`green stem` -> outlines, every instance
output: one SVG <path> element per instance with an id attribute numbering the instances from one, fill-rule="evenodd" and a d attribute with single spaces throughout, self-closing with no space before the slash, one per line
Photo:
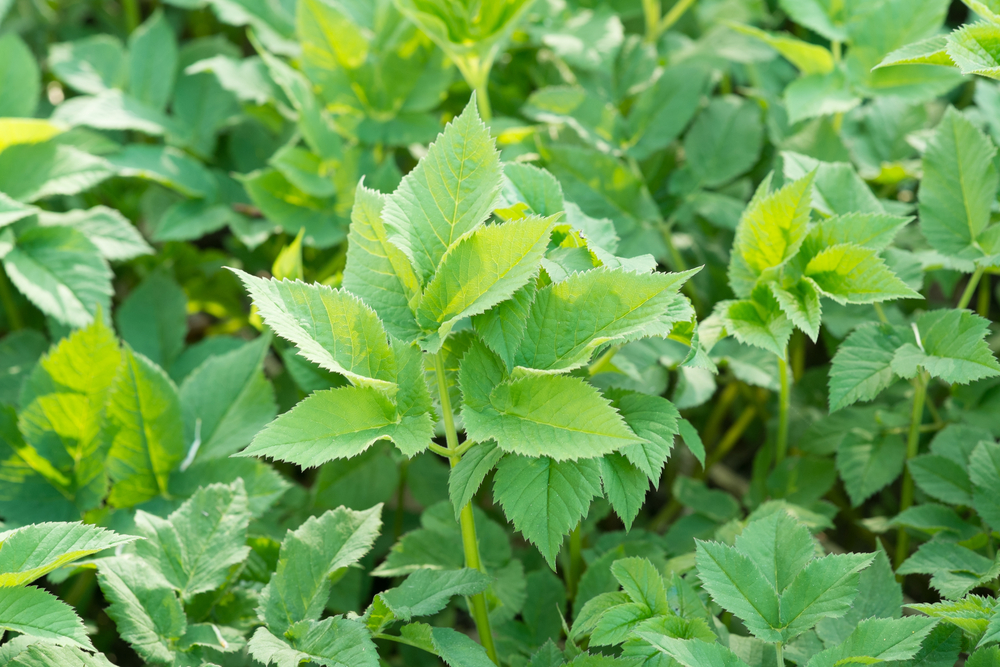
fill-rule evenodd
<path id="1" fill-rule="evenodd" d="M 655 43 L 658 37 L 658 31 L 660 23 L 661 13 L 661 5 L 660 0 L 642 0 L 646 32 L 645 39 L 647 43 Z"/>
<path id="2" fill-rule="evenodd" d="M 570 600 L 575 600 L 578 585 L 583 569 L 582 542 L 582 535 L 579 523 L 570 534 L 569 539 L 569 561 L 567 571 L 567 587 L 568 595 Z"/>
<path id="3" fill-rule="evenodd" d="M 706 476 L 709 469 L 724 458 L 743 435 L 758 413 L 755 405 L 747 405 L 738 418 L 730 427 L 706 461 L 705 468 L 694 477 L 702 478 Z"/>
<path id="4" fill-rule="evenodd" d="M 927 379 L 926 374 L 922 373 L 914 381 L 914 392 L 909 433 L 908 433 L 906 458 L 908 462 L 917 456 L 927 389 Z M 900 513 L 909 508 L 912 504 L 914 496 L 914 483 L 907 466 L 904 470 L 900 509 Z M 898 529 L 895 562 L 897 569 L 909 555 L 909 536 L 904 527 Z"/>
<path id="5" fill-rule="evenodd" d="M 393 529 L 394 539 L 396 542 L 402 534 L 403 524 L 403 509 L 405 498 L 405 492 L 407 481 L 410 459 L 404 459 L 400 466 L 400 473 L 397 491 L 396 506 Z"/>
<path id="6" fill-rule="evenodd" d="M 831 49 L 832 55 L 834 62 L 840 62 L 842 55 L 842 43 L 838 40 L 834 40 L 831 44 Z"/>
<path id="7" fill-rule="evenodd" d="M 984 267 L 978 267 L 970 278 L 957 306 L 958 309 L 965 309 L 969 304 L 977 286 L 985 271 Z"/>
<path id="8" fill-rule="evenodd" d="M 779 420 L 775 454 L 775 465 L 782 463 L 786 456 L 788 447 L 788 428 L 790 397 L 790 389 L 788 375 L 788 367 L 786 358 L 778 356 L 778 368 L 780 384 L 779 405 Z M 787 348 L 784 356 L 787 357 Z"/>
<path id="9" fill-rule="evenodd" d="M 435 356 L 435 368 L 446 440 L 449 450 L 457 450 L 459 446 L 449 392 L 448 382 L 444 364 L 444 354 L 442 349 Z M 465 560 L 467 568 L 486 572 L 481 560 L 472 505 L 471 501 L 463 507 L 460 514 L 460 523 Z M 468 598 L 469 607 L 477 628 L 481 643 L 492 661 L 499 666 L 499 662 L 491 629 L 488 611 L 484 594 L 479 593 Z M 455 456 L 450 458 L 452 468 L 458 463 L 459 457 Z"/>
<path id="10" fill-rule="evenodd" d="M 123 7 L 126 25 L 126 29 L 128 33 L 132 32 L 139 26 L 140 22 L 139 0 L 123 0 Z"/>
<path id="11" fill-rule="evenodd" d="M 657 37 L 664 32 L 673 26 L 694 3 L 696 0 L 679 0 L 668 12 L 663 18 L 659 24 Z"/>
<path id="12" fill-rule="evenodd" d="M 711 447 L 717 440 L 724 419 L 736 397 L 739 395 L 739 382 L 734 380 L 727 384 L 720 394 L 711 413 L 704 429 L 702 438 L 706 447 Z"/>
<path id="13" fill-rule="evenodd" d="M 991 277 L 986 273 L 981 280 L 979 287 L 978 293 L 977 312 L 980 316 L 988 319 L 991 301 Z"/>
<path id="14" fill-rule="evenodd" d="M 24 322 L 16 300 L 12 291 L 10 283 L 4 270 L 0 267 L 0 296 L 7 318 L 10 331 L 22 329 L 24 326 Z"/>
<path id="15" fill-rule="evenodd" d="M 783 654 L 783 643 L 779 642 L 775 644 L 776 656 L 776 663 L 778 667 L 784 667 L 785 664 Z"/>
<path id="16" fill-rule="evenodd" d="M 489 75 L 492 65 L 492 57 L 480 61 L 475 58 L 457 58 L 455 62 L 469 86 L 475 91 L 480 115 L 484 123 L 489 123 L 492 118 L 492 112 L 488 90 Z"/>
<path id="17" fill-rule="evenodd" d="M 888 324 L 889 321 L 880 303 L 874 302 L 872 305 L 879 319 L 882 324 Z"/>

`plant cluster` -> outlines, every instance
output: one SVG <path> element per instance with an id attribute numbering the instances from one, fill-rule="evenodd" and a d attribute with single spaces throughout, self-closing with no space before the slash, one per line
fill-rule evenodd
<path id="1" fill-rule="evenodd" d="M 1000 4 L 992 0 L 145 0 L 0 0 L 0 665 L 272 667 L 788 667 L 1000 665 L 1000 363 L 995 355 L 1000 262 Z"/>

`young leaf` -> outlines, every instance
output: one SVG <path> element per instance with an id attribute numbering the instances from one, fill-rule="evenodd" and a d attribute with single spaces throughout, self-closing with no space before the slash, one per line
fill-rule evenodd
<path id="1" fill-rule="evenodd" d="M 738 301 L 722 301 L 716 307 L 727 329 L 739 342 L 761 348 L 783 358 L 793 329 L 793 322 L 786 317 L 772 291 L 765 285 L 754 290 L 750 299 Z"/>
<path id="2" fill-rule="evenodd" d="M 304 468 L 315 467 L 330 460 L 353 458 L 379 440 L 392 440 L 405 454 L 412 455 L 426 448 L 433 436 L 433 426 L 429 415 L 403 416 L 398 414 L 395 406 L 379 390 L 366 386 L 359 386 L 317 391 L 277 418 L 255 436 L 252 443 L 238 455 L 243 456 L 262 456 L 294 463 Z"/>
<path id="3" fill-rule="evenodd" d="M 387 198 L 383 212 L 383 218 L 393 241 L 403 248 L 412 261 L 422 284 L 434 273 L 446 251 L 460 239 L 484 222 L 491 212 L 501 186 L 502 171 L 493 140 L 480 118 L 475 102 L 471 99 L 463 113 L 453 120 L 430 146 L 426 155 L 402 181 L 397 191 Z"/>
<path id="4" fill-rule="evenodd" d="M 261 593 L 258 614 L 275 633 L 285 633 L 301 621 L 318 620 L 326 605 L 331 587 L 330 575 L 339 569 L 353 565 L 369 551 L 381 527 L 380 517 L 382 505 L 380 504 L 367 511 L 357 512 L 344 508 L 326 512 L 322 516 L 309 518 L 295 531 L 288 532 L 282 543 L 276 569 L 268 584 Z"/>
<path id="5" fill-rule="evenodd" d="M 781 607 L 782 637 L 787 641 L 812 628 L 823 618 L 833 618 L 844 615 L 850 608 L 858 592 L 859 572 L 872 563 L 873 556 L 866 554 L 832 554 L 811 561 L 798 574 L 781 595 L 780 603 Z"/>
<path id="6" fill-rule="evenodd" d="M 391 241 L 382 218 L 386 196 L 359 183 L 355 196 L 348 239 L 347 259 L 343 280 L 344 288 L 357 295 L 376 311 L 389 332 L 405 341 L 415 340 L 419 332 L 410 303 L 420 291 L 420 283 L 405 253 Z"/>
<path id="7" fill-rule="evenodd" d="M 754 636 L 766 641 L 777 642 L 783 639 L 782 633 L 775 628 L 781 628 L 779 599 L 775 590 L 766 577 L 750 558 L 736 549 L 719 543 L 698 541 L 696 560 L 699 576 L 704 587 L 716 602 L 739 617 Z"/>
<path id="8" fill-rule="evenodd" d="M 414 617 L 434 615 L 443 609 L 455 595 L 468 596 L 482 592 L 490 585 L 490 577 L 478 570 L 465 568 L 461 570 L 445 570 L 439 571 L 424 569 L 418 570 L 412 574 L 399 586 L 380 594 L 382 600 L 397 618 L 406 622 Z"/>
<path id="9" fill-rule="evenodd" d="M 555 559 L 562 545 L 563 539 L 587 512 L 592 498 L 600 494 L 600 474 L 597 462 L 591 460 L 573 461 L 557 461 L 547 457 L 531 458 L 523 456 L 506 456 L 498 466 L 494 481 L 494 497 L 503 508 L 505 514 L 522 534 L 537 547 L 550 566 L 555 569 Z"/>
<path id="10" fill-rule="evenodd" d="M 113 437 L 107 459 L 107 471 L 114 484 L 108 501 L 115 507 L 130 507 L 160 495 L 166 494 L 169 474 L 184 457 L 183 431 L 180 404 L 175 386 L 162 370 L 126 346 L 123 352 L 123 361 L 110 391 L 107 408 L 107 418 Z"/>
<path id="11" fill-rule="evenodd" d="M 263 279 L 232 269 L 242 280 L 264 320 L 277 334 L 298 346 L 300 355 L 330 371 L 342 374 L 358 387 L 370 387 L 391 393 L 395 392 L 396 361 L 383 326 L 375 312 L 347 291 L 329 288 L 325 285 Z"/>
<path id="12" fill-rule="evenodd" d="M 250 516 L 246 491 L 241 479 L 231 486 L 216 484 L 201 488 L 165 520 L 141 511 L 136 513 L 136 527 L 146 539 L 137 545 L 136 552 L 148 562 L 155 564 L 168 582 L 180 593 L 182 599 L 189 600 L 196 594 L 217 588 L 227 581 L 230 567 L 245 560 L 249 551 L 245 545 Z"/>
<path id="13" fill-rule="evenodd" d="M 792 323 L 808 335 L 815 342 L 818 337 L 821 319 L 820 293 L 814 280 L 800 280 L 799 282 L 786 288 L 770 282 L 770 288 L 782 311 Z"/>
<path id="14" fill-rule="evenodd" d="M 101 551 L 135 541 L 136 537 L 120 535 L 100 527 L 77 523 L 38 523 L 0 534 L 0 587 L 22 586 L 70 562 Z"/>
<path id="15" fill-rule="evenodd" d="M 984 254 L 977 241 L 989 223 L 991 206 L 1000 182 L 993 160 L 996 150 L 992 142 L 961 114 L 953 108 L 949 107 L 931 139 L 923 156 L 923 178 L 921 182 L 919 202 L 921 230 L 931 245 L 942 254 L 971 258 Z"/>
<path id="16" fill-rule="evenodd" d="M 769 516 L 750 522 L 740 535 L 736 538 L 735 549 L 750 558 L 775 590 L 780 593 L 788 587 L 807 563 L 816 555 L 816 544 L 807 527 L 785 512 L 777 512 Z"/>
<path id="17" fill-rule="evenodd" d="M 120 636 L 128 642 L 143 659 L 158 662 L 171 662 L 175 654 L 173 643 L 184 634 L 187 624 L 182 606 L 171 586 L 152 566 L 138 558 L 125 556 L 101 559 L 98 566 L 98 580 L 104 596 L 110 603 L 107 613 L 116 623 Z"/>
<path id="18" fill-rule="evenodd" d="M 976 74 L 994 79 L 1000 78 L 1000 49 L 998 43 L 1000 28 L 994 23 L 975 23 L 960 27 L 947 36 L 947 55 L 964 74 Z"/>
<path id="19" fill-rule="evenodd" d="M 874 324 L 856 328 L 838 348 L 832 362 L 829 377 L 829 404 L 831 412 L 847 407 L 858 401 L 870 401 L 891 385 L 895 378 L 892 368 L 892 363 L 896 350 L 903 344 L 899 332 L 889 325 Z"/>
<path id="20" fill-rule="evenodd" d="M 917 319 L 916 325 L 919 336 L 918 344 L 906 343 L 896 351 L 892 364 L 893 372 L 907 378 L 914 378 L 920 366 L 932 375 L 950 383 L 966 384 L 984 378 L 1000 375 L 1000 366 L 984 339 L 988 331 L 988 321 L 968 311 L 956 310 L 937 310 L 923 313 Z"/>
<path id="21" fill-rule="evenodd" d="M 804 273 L 824 295 L 840 303 L 871 303 L 900 298 L 921 298 L 920 294 L 910 288 L 892 272 L 874 250 L 849 244 L 842 244 L 828 247 L 809 260 Z"/>
<path id="22" fill-rule="evenodd" d="M 12 588 L 0 588 L 0 629 L 20 633 L 60 645 L 75 646 L 90 650 L 94 650 L 83 624 L 73 608 L 46 591 L 35 587 L 16 587 Z"/>
<path id="23" fill-rule="evenodd" d="M 455 511 L 457 521 L 463 507 L 469 503 L 488 474 L 506 453 L 492 441 L 487 441 L 476 445 L 462 457 L 458 464 L 453 467 L 449 476 L 449 494 Z"/>
<path id="24" fill-rule="evenodd" d="M 467 405 L 462 412 L 468 436 L 479 443 L 492 439 L 505 451 L 530 456 L 548 456 L 558 461 L 584 459 L 598 457 L 642 440 L 631 431 L 618 413 L 596 388 L 579 378 L 555 375 L 531 375 L 498 385 L 492 392 L 489 405 L 477 410 Z"/>
<path id="25" fill-rule="evenodd" d="M 447 336 L 451 329 L 460 319 L 480 314 L 510 297 L 537 275 L 539 263 L 548 245 L 553 223 L 551 219 L 530 216 L 500 224 L 482 226 L 450 247 L 441 259 L 441 263 L 423 293 L 417 312 L 418 319 L 422 327 L 440 340 Z"/>
<path id="26" fill-rule="evenodd" d="M 570 370 L 587 363 L 596 348 L 608 342 L 625 342 L 652 335 L 666 335 L 675 322 L 686 318 L 687 312 L 674 311 L 687 301 L 677 293 L 681 287 L 697 270 L 673 274 L 638 274 L 622 269 L 602 269 L 573 273 L 563 282 L 551 284 L 539 290 L 532 305 L 523 340 L 515 358 L 515 365 L 538 370 Z"/>

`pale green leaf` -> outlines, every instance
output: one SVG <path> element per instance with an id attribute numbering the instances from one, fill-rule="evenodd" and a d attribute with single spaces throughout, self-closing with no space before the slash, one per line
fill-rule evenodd
<path id="1" fill-rule="evenodd" d="M 960 310 L 937 310 L 923 313 L 917 319 L 916 325 L 919 336 L 918 344 L 907 343 L 897 350 L 892 365 L 893 372 L 911 379 L 917 372 L 918 367 L 922 367 L 933 376 L 954 384 L 964 384 L 1000 374 L 1000 366 L 984 339 L 988 332 L 989 321 L 968 311 Z"/>
<path id="2" fill-rule="evenodd" d="M 889 247 L 898 232 L 912 220 L 912 218 L 879 213 L 847 213 L 822 220 L 810 230 L 808 244 L 815 240 L 825 246 L 831 246 L 848 243 L 877 251 L 881 251 Z"/>
<path id="3" fill-rule="evenodd" d="M 277 418 L 255 436 L 252 443 L 239 454 L 243 456 L 265 456 L 273 459 L 291 462 L 306 468 L 317 466 L 330 460 L 353 458 L 379 440 L 392 440 L 404 453 L 411 454 L 424 450 L 433 437 L 433 424 L 429 415 L 405 416 L 398 413 L 395 406 L 380 392 L 372 387 L 360 386 L 317 391 Z"/>
<path id="4" fill-rule="evenodd" d="M 106 261 L 91 241 L 81 232 L 68 227 L 36 227 L 25 232 L 18 237 L 14 246 L 3 258 L 3 265 L 11 282 L 43 312 L 60 322 L 75 327 L 83 327 L 90 323 L 98 309 L 106 314 L 110 313 L 112 271 Z"/>
<path id="5" fill-rule="evenodd" d="M 996 600 L 992 598 L 972 594 L 966 596 L 959 600 L 944 600 L 934 603 L 907 604 L 908 608 L 918 611 L 934 619 L 939 619 L 944 623 L 961 629 L 966 636 L 973 642 L 984 640 L 995 613 Z"/>
<path id="6" fill-rule="evenodd" d="M 938 35 L 904 46 L 886 55 L 875 69 L 896 65 L 911 64 L 923 64 L 949 66 L 956 65 L 948 53 L 949 39 L 947 35 Z"/>
<path id="7" fill-rule="evenodd" d="M 976 74 L 1000 80 L 1000 25 L 981 22 L 962 26 L 947 36 L 946 54 L 964 74 Z"/>
<path id="8" fill-rule="evenodd" d="M 439 343 L 460 319 L 480 314 L 508 299 L 537 275 L 540 261 L 548 245 L 553 223 L 551 219 L 528 216 L 501 224 L 480 227 L 448 249 L 441 259 L 440 265 L 423 292 L 417 312 L 419 324 Z"/>
<path id="9" fill-rule="evenodd" d="M 188 600 L 198 593 L 213 590 L 227 581 L 230 567 L 245 560 L 249 550 L 245 545 L 247 528 L 250 518 L 247 495 L 242 480 L 230 486 L 215 484 L 201 488 L 165 520 L 141 511 L 136 513 L 136 528 L 145 539 L 136 546 L 136 552 L 148 562 L 154 564 L 183 599 Z"/>
<path id="10" fill-rule="evenodd" d="M 298 346 L 300 355 L 327 370 L 342 374 L 358 387 L 371 387 L 392 393 L 396 390 L 396 361 L 383 326 L 375 312 L 351 293 L 319 284 L 263 279 L 232 269 L 242 280 L 264 320 L 277 334 Z"/>
<path id="11" fill-rule="evenodd" d="M 296 530 L 287 533 L 282 543 L 276 569 L 268 584 L 261 593 L 258 614 L 274 632 L 283 633 L 302 620 L 319 620 L 329 598 L 331 583 L 330 577 L 336 570 L 353 565 L 370 550 L 380 530 L 382 504 L 358 513 L 342 507 L 308 519 Z"/>
<path id="12" fill-rule="evenodd" d="M 758 160 L 763 143 L 764 131 L 759 105 L 752 101 L 734 96 L 714 97 L 701 113 L 685 136 L 684 152 L 687 163 L 700 185 L 712 188 L 720 186 L 749 170 Z"/>
<path id="13" fill-rule="evenodd" d="M 54 140 L 9 146 L 0 152 L 0 190 L 15 200 L 29 202 L 53 195 L 74 195 L 89 189 L 114 175 L 115 171 L 106 159 L 85 152 L 77 148 Z"/>
<path id="14" fill-rule="evenodd" d="M 183 429 L 180 404 L 175 386 L 162 370 L 143 357 L 126 347 L 123 353 L 123 360 L 109 394 L 107 409 L 107 422 L 113 437 L 108 453 L 107 470 L 114 484 L 108 501 L 115 507 L 130 507 L 166 493 L 169 474 L 181 461 L 184 455 Z"/>
<path id="15" fill-rule="evenodd" d="M 631 430 L 646 442 L 627 445 L 619 450 L 631 463 L 644 473 L 653 484 L 658 483 L 664 466 L 670 455 L 673 446 L 674 436 L 679 433 L 680 414 L 671 402 L 661 397 L 629 391 L 611 389 L 605 393 Z"/>
<path id="16" fill-rule="evenodd" d="M 920 294 L 909 287 L 892 272 L 875 250 L 847 243 L 828 247 L 810 259 L 805 269 L 805 276 L 811 279 L 822 294 L 840 303 L 872 303 L 899 298 L 921 298 Z"/>
<path id="17" fill-rule="evenodd" d="M 100 527 L 78 523 L 38 523 L 0 534 L 0 587 L 22 586 L 68 563 L 104 550 L 135 541 L 135 537 L 118 534 Z"/>
<path id="18" fill-rule="evenodd" d="M 414 340 L 419 332 L 409 303 L 420 291 L 420 284 L 405 253 L 391 241 L 381 217 L 386 196 L 359 183 L 355 196 L 348 239 L 347 259 L 343 280 L 344 288 L 357 295 L 376 312 L 389 332 L 405 341 Z"/>
<path id="19" fill-rule="evenodd" d="M 969 472 L 973 485 L 973 500 L 975 509 L 981 518 L 991 527 L 995 528 L 1000 526 L 1000 446 L 990 441 L 981 441 L 976 446 L 969 459 Z"/>
<path id="20" fill-rule="evenodd" d="M 799 69 L 802 74 L 824 74 L 832 70 L 834 66 L 833 56 L 827 48 L 806 42 L 787 34 L 773 34 L 752 26 L 735 23 L 728 23 L 729 27 L 738 32 L 755 38 L 763 42 L 777 51 Z"/>
<path id="21" fill-rule="evenodd" d="M 0 102 L 0 117 L 34 117 L 41 90 L 41 76 L 38 65 L 32 52 L 15 31 L 7 31 L 0 39 L 0 90 L 8 91 Z"/>
<path id="22" fill-rule="evenodd" d="M 919 204 L 921 230 L 933 248 L 945 255 L 973 258 L 984 254 L 977 241 L 989 224 L 992 204 L 995 200 L 999 179 L 993 160 L 996 150 L 992 142 L 958 111 L 949 107 L 929 142 L 923 157 Z"/>
<path id="23" fill-rule="evenodd" d="M 100 559 L 98 563 L 98 581 L 105 598 L 110 602 L 106 612 L 116 624 L 118 633 L 143 659 L 158 662 L 169 662 L 173 660 L 175 651 L 172 644 L 184 634 L 187 623 L 181 603 L 174 591 L 163 577 L 149 564 L 139 558 L 130 555 L 112 558 Z"/>
<path id="24" fill-rule="evenodd" d="M 681 64 L 666 67 L 654 83 L 636 97 L 627 115 L 627 123 L 629 134 L 627 154 L 639 160 L 644 160 L 665 148 L 681 134 L 687 124 L 698 110 L 709 79 L 706 69 L 694 65 L 688 66 Z M 748 140 L 745 145 L 752 149 L 754 143 Z M 615 248 L 601 245 L 613 253 Z"/>
<path id="25" fill-rule="evenodd" d="M 67 226 L 72 227 L 83 233 L 99 250 L 108 261 L 124 261 L 143 255 L 153 254 L 153 248 L 149 245 L 135 226 L 117 210 L 103 206 L 96 206 L 86 210 L 74 209 L 65 213 L 40 212 L 39 224 L 43 226 Z"/>
<path id="26" fill-rule="evenodd" d="M 818 336 L 821 322 L 821 313 L 820 294 L 816 287 L 816 283 L 811 280 L 802 280 L 786 288 L 771 282 L 770 288 L 782 311 L 792 323 L 804 332 L 815 342 Z"/>
<path id="27" fill-rule="evenodd" d="M 119 39 L 107 34 L 100 34 L 71 42 L 55 44 L 49 48 L 48 64 L 54 75 L 74 89 L 82 93 L 96 94 L 104 90 L 123 86 L 126 80 L 128 65 L 123 45 Z"/>
<path id="28" fill-rule="evenodd" d="M 470 101 L 463 113 L 450 123 L 429 148 L 427 154 L 403 180 L 396 192 L 387 198 L 382 216 L 392 235 L 391 239 L 404 249 L 413 262 L 421 283 L 426 282 L 436 269 L 446 251 L 462 237 L 483 223 L 492 211 L 501 185 L 502 173 L 498 154 L 488 130 L 481 120 L 474 101 Z"/>
<path id="29" fill-rule="evenodd" d="M 785 591 L 806 564 L 816 555 L 816 544 L 807 527 L 785 512 L 778 512 L 750 522 L 736 538 L 735 546 L 738 551 L 749 557 L 775 590 L 779 593 Z"/>
<path id="30" fill-rule="evenodd" d="M 494 498 L 503 508 L 505 515 L 526 538 L 537 547 L 551 568 L 555 569 L 555 560 L 565 537 L 586 514 L 592 499 L 601 493 L 599 464 L 592 460 L 570 461 L 557 461 L 547 457 L 531 458 L 523 456 L 506 456 L 498 466 L 494 481 Z"/>
<path id="31" fill-rule="evenodd" d="M 687 318 L 679 314 L 687 300 L 679 294 L 680 288 L 697 270 L 671 274 L 664 273 L 640 274 L 621 269 L 602 268 L 573 274 L 562 282 L 551 284 L 537 291 L 526 325 L 524 338 L 515 358 L 515 365 L 530 369 L 554 371 L 569 370 L 587 363 L 597 347 L 610 342 L 626 342 L 653 335 L 667 335 L 675 321 Z M 671 309 L 677 309 L 677 315 L 671 315 Z"/>
<path id="32" fill-rule="evenodd" d="M 135 144 L 130 144 L 121 152 L 109 157 L 108 161 L 120 176 L 135 177 L 156 182 L 175 190 L 188 197 L 212 198 L 216 194 L 217 184 L 212 175 L 201 163 L 179 150 L 169 147 Z"/>
<path id="33" fill-rule="evenodd" d="M 785 180 L 799 180 L 814 171 L 812 206 L 818 211 L 830 216 L 861 216 L 861 224 L 858 229 L 861 234 L 880 233 L 884 231 L 879 223 L 871 229 L 866 226 L 866 216 L 884 215 L 884 207 L 850 162 L 826 162 L 792 151 L 781 151 Z M 822 221 L 810 231 L 815 232 L 821 227 L 836 230 L 841 226 L 835 221 L 831 227 Z M 859 246 L 868 244 L 848 238 L 841 242 L 857 242 Z"/>
<path id="34" fill-rule="evenodd" d="M 8 664 L 12 667 L 49 667 L 54 664 L 63 667 L 113 667 L 113 663 L 109 662 L 101 653 L 92 654 L 81 649 L 73 647 L 65 647 L 42 643 L 38 643 L 30 646 L 18 655 Z"/>
<path id="35" fill-rule="evenodd" d="M 91 642 L 86 633 L 83 623 L 73 608 L 46 591 L 35 587 L 18 587 L 14 588 L 0 588 L 0 629 L 19 633 L 61 645 L 82 647 L 93 651 Z"/>
<path id="36" fill-rule="evenodd" d="M 491 580 L 489 576 L 478 570 L 466 568 L 459 570 L 437 570 L 421 569 L 409 575 L 403 583 L 396 587 L 380 594 L 381 599 L 397 618 L 406 622 L 414 617 L 434 615 L 442 610 L 454 596 L 469 596 L 480 593 L 488 587 Z"/>
<path id="37" fill-rule="evenodd" d="M 610 646 L 622 643 L 627 640 L 634 630 L 653 615 L 650 609 L 645 605 L 637 603 L 626 603 L 608 609 L 601 615 L 591 634 L 589 646 Z"/>
<path id="38" fill-rule="evenodd" d="M 794 327 L 792 321 L 783 313 L 777 300 L 769 288 L 765 285 L 753 291 L 752 298 L 740 301 L 721 301 L 717 306 L 727 331 L 735 337 L 739 342 L 766 350 L 784 359 L 789 339 Z"/>
<path id="39" fill-rule="evenodd" d="M 557 460 L 594 458 L 643 440 L 630 430 L 620 415 L 596 389 L 579 378 L 554 375 L 530 375 L 501 384 L 490 393 L 490 405 L 475 409 L 467 404 L 463 410 L 466 432 L 471 439 L 480 442 L 492 439 L 505 451 L 530 456 L 547 456 Z"/>
<path id="40" fill-rule="evenodd" d="M 102 130 L 116 131 L 132 130 L 155 136 L 161 136 L 176 133 L 176 123 L 162 112 L 149 106 L 118 90 L 107 90 L 96 95 L 74 97 L 59 105 L 53 113 L 52 118 L 55 122 L 71 127 L 82 126 Z M 151 177 L 151 175 L 134 171 L 139 168 L 133 162 L 123 163 L 123 168 L 129 170 L 125 175 Z M 159 181 L 170 177 L 165 174 L 161 174 Z"/>
<path id="41" fill-rule="evenodd" d="M 657 615 L 668 615 L 673 613 L 668 604 L 666 590 L 661 574 L 647 558 L 632 557 L 615 561 L 611 567 L 612 574 L 632 601 L 643 605 Z"/>

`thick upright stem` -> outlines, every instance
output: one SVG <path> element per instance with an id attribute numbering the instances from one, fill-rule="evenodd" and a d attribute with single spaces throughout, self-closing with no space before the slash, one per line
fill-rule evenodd
<path id="1" fill-rule="evenodd" d="M 969 304 L 977 286 L 985 271 L 984 267 L 978 267 L 970 278 L 957 306 L 958 309 L 965 309 Z"/>
<path id="2" fill-rule="evenodd" d="M 917 456 L 923 415 L 927 389 L 927 377 L 922 372 L 914 381 L 914 392 L 910 425 L 907 442 L 907 463 Z M 909 508 L 912 504 L 914 496 L 914 483 L 907 466 L 904 471 L 900 510 L 902 512 Z M 909 536 L 904 527 L 900 527 L 897 536 L 895 563 L 897 569 L 909 555 Z"/>
<path id="3" fill-rule="evenodd" d="M 476 58 L 457 58 L 455 62 L 469 86 L 475 91 L 480 115 L 484 122 L 489 123 L 492 118 L 492 112 L 488 90 L 489 75 L 492 67 L 492 56 L 483 60 Z"/>
<path id="4" fill-rule="evenodd" d="M 790 399 L 790 385 L 788 376 L 787 349 L 784 357 L 777 357 L 780 384 L 779 405 L 779 421 L 775 452 L 775 465 L 782 463 L 786 456 L 788 447 L 788 430 Z"/>
<path id="5" fill-rule="evenodd" d="M 134 31 L 138 26 L 140 22 L 139 0 L 123 0 L 123 7 L 127 32 L 130 33 Z"/>
<path id="6" fill-rule="evenodd" d="M 776 655 L 776 663 L 778 667 L 784 667 L 785 664 L 783 656 L 783 645 L 780 641 L 775 645 Z"/>
<path id="7" fill-rule="evenodd" d="M 459 445 L 449 393 L 448 381 L 444 365 L 444 353 L 440 350 L 435 356 L 435 367 L 447 446 L 449 450 L 457 450 Z M 471 569 L 476 569 L 485 572 L 480 555 L 472 504 L 471 502 L 462 508 L 460 515 L 460 525 L 466 566 Z M 479 593 L 468 598 L 469 607 L 477 628 L 481 643 L 492 661 L 499 666 L 499 662 L 491 629 L 488 610 L 484 594 Z M 458 463 L 460 457 L 454 456 L 450 458 L 452 468 Z"/>
<path id="8" fill-rule="evenodd" d="M 985 274 L 981 280 L 978 291 L 977 312 L 980 316 L 988 319 L 991 301 L 991 293 L 992 289 L 990 275 Z"/>
<path id="9" fill-rule="evenodd" d="M 4 270 L 0 267 L 0 296 L 7 318 L 10 331 L 18 330 L 24 327 L 23 319 L 16 300 L 12 291 L 10 283 Z"/>
<path id="10" fill-rule="evenodd" d="M 582 543 L 583 543 L 580 525 L 578 524 L 569 535 L 569 560 L 567 572 L 567 589 L 570 600 L 575 600 L 577 590 L 579 581 L 582 574 L 583 566 Z M 574 613 L 577 613 L 575 606 Z"/>
<path id="11" fill-rule="evenodd" d="M 661 5 L 660 0 L 642 0 L 646 32 L 646 43 L 655 43 L 658 37 L 661 14 Z"/>

